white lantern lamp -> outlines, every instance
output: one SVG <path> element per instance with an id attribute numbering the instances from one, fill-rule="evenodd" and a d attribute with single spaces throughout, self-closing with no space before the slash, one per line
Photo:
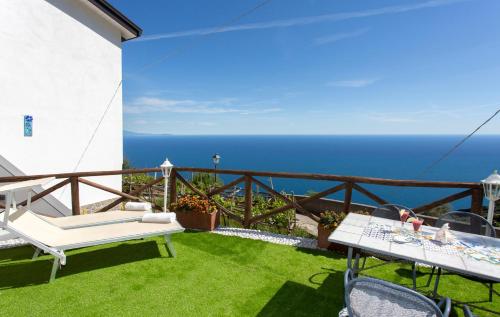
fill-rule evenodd
<path id="1" fill-rule="evenodd" d="M 167 210 L 168 190 L 169 178 L 173 169 L 174 165 L 166 158 L 164 162 L 162 163 L 160 167 L 164 178 L 164 194 L 163 211 L 165 212 L 169 211 Z"/>
<path id="2" fill-rule="evenodd" d="M 485 197 L 489 200 L 489 205 L 487 219 L 490 224 L 492 224 L 494 215 L 495 207 L 495 202 L 500 199 L 500 176 L 496 169 L 489 177 L 481 181 L 482 185 L 483 183 Z"/>
<path id="3" fill-rule="evenodd" d="M 220 162 L 221 156 L 217 153 L 212 156 L 212 160 L 214 165 L 215 183 L 214 185 L 218 184 L 217 183 L 217 167 Z"/>

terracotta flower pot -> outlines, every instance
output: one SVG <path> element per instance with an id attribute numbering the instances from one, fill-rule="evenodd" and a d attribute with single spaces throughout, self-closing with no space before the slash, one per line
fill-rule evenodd
<path id="1" fill-rule="evenodd" d="M 318 230 L 317 245 L 319 248 L 323 248 L 325 249 L 329 248 L 330 244 L 331 244 L 328 240 L 329 235 L 333 232 L 333 229 L 325 228 L 322 224 L 318 224 Z"/>
<path id="2" fill-rule="evenodd" d="M 180 211 L 176 211 L 176 216 L 178 221 L 184 228 L 202 230 L 209 231 L 213 231 L 219 224 L 219 212 L 215 211 L 211 213 L 206 213 L 192 212 L 190 211 L 186 212 Z"/>
<path id="3" fill-rule="evenodd" d="M 347 254 L 348 247 L 344 245 L 328 242 L 328 238 L 330 235 L 334 230 L 335 229 L 325 228 L 322 224 L 318 224 L 318 240 L 317 247 L 335 251 L 342 254 Z"/>

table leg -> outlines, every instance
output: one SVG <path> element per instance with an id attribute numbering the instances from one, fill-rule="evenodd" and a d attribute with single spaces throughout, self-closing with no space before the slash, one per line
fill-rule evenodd
<path id="1" fill-rule="evenodd" d="M 347 263 L 347 267 L 348 269 L 352 269 L 352 261 L 353 249 L 354 248 L 350 247 L 348 249 Z"/>

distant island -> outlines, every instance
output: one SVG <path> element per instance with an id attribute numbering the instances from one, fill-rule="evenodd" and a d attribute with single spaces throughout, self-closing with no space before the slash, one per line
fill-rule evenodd
<path id="1" fill-rule="evenodd" d="M 125 130 L 123 130 L 123 136 L 126 137 L 130 137 L 147 136 L 170 136 L 173 134 L 162 134 L 146 133 L 136 132 Z"/>

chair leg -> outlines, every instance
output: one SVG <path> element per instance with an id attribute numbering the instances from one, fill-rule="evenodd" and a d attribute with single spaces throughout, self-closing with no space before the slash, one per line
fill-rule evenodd
<path id="1" fill-rule="evenodd" d="M 431 273 L 427 282 L 426 287 L 429 287 L 433 276 L 435 271 L 435 268 L 437 267 L 433 266 L 431 272 Z"/>
<path id="2" fill-rule="evenodd" d="M 417 273 L 417 269 L 416 262 L 413 262 L 412 265 L 412 274 L 413 286 L 413 290 L 416 290 L 416 283 Z"/>
<path id="3" fill-rule="evenodd" d="M 57 257 L 55 257 L 54 260 L 50 277 L 49 282 L 49 283 L 55 280 L 57 270 L 59 269 L 60 261 L 61 260 Z"/>
<path id="4" fill-rule="evenodd" d="M 433 293 L 433 297 L 436 298 L 437 296 L 437 294 L 438 286 L 441 274 L 441 268 L 438 268 L 437 272 L 436 277 Z"/>
<path id="5" fill-rule="evenodd" d="M 360 254 L 358 251 L 355 256 L 354 267 L 353 271 L 355 275 L 356 277 L 359 271 L 359 264 Z"/>
<path id="6" fill-rule="evenodd" d="M 176 252 L 171 241 L 171 239 L 170 235 L 165 235 L 165 242 L 170 254 L 171 254 L 172 257 L 176 257 Z"/>
<path id="7" fill-rule="evenodd" d="M 364 269 L 366 264 L 367 257 L 366 254 L 363 258 L 362 269 Z"/>
<path id="8" fill-rule="evenodd" d="M 493 282 L 490 282 L 489 285 L 489 302 L 492 302 L 493 296 Z"/>
<path id="9" fill-rule="evenodd" d="M 34 255 L 33 253 L 32 260 L 33 260 L 37 259 L 40 254 L 42 250 L 41 249 L 37 247 L 35 250 Z"/>

